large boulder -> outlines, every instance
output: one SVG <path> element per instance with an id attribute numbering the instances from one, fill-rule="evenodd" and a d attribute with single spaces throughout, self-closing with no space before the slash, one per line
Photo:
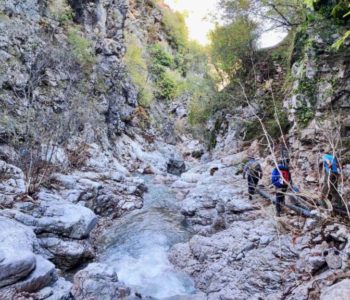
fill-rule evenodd
<path id="1" fill-rule="evenodd" d="M 130 295 L 130 289 L 128 288 L 122 283 L 118 281 L 118 277 L 116 271 L 113 267 L 104 264 L 96 263 L 91 263 L 84 269 L 78 272 L 74 277 L 74 284 L 72 290 L 72 294 L 76 300 L 86 300 L 90 299 L 99 300 L 112 300 L 123 299 Z"/>
<path id="2" fill-rule="evenodd" d="M 97 215 L 109 217 L 118 217 L 132 210 L 141 208 L 143 205 L 142 197 L 146 189 L 146 188 L 142 182 L 130 177 L 125 177 L 122 173 L 109 171 L 100 173 L 89 171 L 91 172 L 76 172 L 72 175 L 55 174 L 55 178 L 60 184 L 61 189 L 58 191 L 62 198 L 66 199 L 74 203 L 78 203 L 93 210 Z"/>
<path id="3" fill-rule="evenodd" d="M 13 220 L 0 216 L 0 228 L 5 229 L 0 232 L 0 299 L 10 299 L 11 292 L 35 292 L 43 288 L 56 280 L 57 276 L 55 266 L 50 262 L 42 257 L 33 253 L 34 248 L 37 244 L 36 236 L 31 229 Z"/>
<path id="4" fill-rule="evenodd" d="M 32 250 L 36 238 L 32 230 L 15 221 L 0 216 L 0 228 L 3 228 L 0 232 L 0 288 L 16 282 L 25 277 L 35 268 L 36 260 Z"/>
<path id="5" fill-rule="evenodd" d="M 2 211 L 1 214 L 12 218 L 28 226 L 32 226 L 37 234 L 46 233 L 51 233 L 62 236 L 69 237 L 73 239 L 81 239 L 86 238 L 97 223 L 97 219 L 94 213 L 89 209 L 79 205 L 75 205 L 61 199 L 41 199 L 36 203 L 23 203 L 17 204 L 16 209 L 7 209 Z"/>
<path id="6" fill-rule="evenodd" d="M 89 189 L 81 193 L 81 194 L 78 200 L 84 203 L 97 214 L 101 216 L 106 216 L 114 218 L 122 216 L 126 212 L 142 208 L 143 204 L 142 197 L 146 189 L 143 184 L 138 185 L 134 185 L 125 183 L 116 183 L 108 185 L 99 187 L 95 189 Z"/>
<path id="7" fill-rule="evenodd" d="M 51 260 L 59 267 L 64 270 L 70 269 L 94 257 L 94 251 L 89 241 L 83 240 L 75 240 L 63 239 L 59 238 L 52 236 L 54 237 L 43 237 L 39 239 L 39 244 L 49 252 L 48 257 Z"/>
<path id="8" fill-rule="evenodd" d="M 174 245 L 169 255 L 170 261 L 194 278 L 197 287 L 202 291 L 208 294 L 209 299 L 259 299 L 269 295 L 281 299 L 280 291 L 282 274 L 288 265 L 288 260 L 295 260 L 296 257 L 292 249 L 291 239 L 283 237 L 275 239 L 276 232 L 270 221 L 258 220 L 250 222 L 237 222 L 232 226 L 225 230 L 208 237 L 196 235 L 187 243 Z M 282 251 L 283 261 L 277 257 Z M 291 280 L 291 275 L 287 274 L 287 280 Z"/>
<path id="9" fill-rule="evenodd" d="M 32 293 L 38 291 L 54 282 L 57 278 L 57 275 L 55 267 L 51 262 L 38 255 L 34 257 L 36 260 L 35 269 L 28 276 L 17 282 L 7 288 L 16 290 L 16 292 L 27 292 Z M 1 298 L 1 290 L 0 292 L 0 300 Z"/>

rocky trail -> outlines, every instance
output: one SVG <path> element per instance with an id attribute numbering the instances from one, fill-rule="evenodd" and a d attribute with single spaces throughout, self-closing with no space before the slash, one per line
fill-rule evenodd
<path id="1" fill-rule="evenodd" d="M 137 173 L 123 174 L 123 168 L 112 171 L 76 173 L 70 176 L 57 174 L 54 189 L 48 190 L 43 189 L 35 202 L 18 201 L 13 207 L 0 210 L 0 220 L 4 229 L 0 234 L 1 299 L 188 299 L 311 299 L 330 299 L 339 294 L 348 295 L 348 281 L 345 277 L 350 251 L 348 240 L 349 228 L 341 223 L 330 223 L 321 219 L 305 218 L 288 211 L 282 218 L 276 218 L 272 204 L 256 194 L 253 200 L 248 200 L 245 181 L 238 173 L 245 152 L 209 160 L 204 154 L 203 160 L 191 159 L 186 162 L 187 170 L 179 176 L 166 173 L 166 165 L 174 154 L 179 156 L 185 147 L 176 148 L 159 142 L 152 151 L 134 144 L 133 153 L 139 157 L 138 168 L 131 159 L 129 167 L 138 169 Z M 2 188 L 10 190 L 13 181 L 9 180 Z M 183 167 L 183 163 L 175 163 L 172 170 Z M 23 180 L 20 171 L 14 168 L 19 180 Z M 155 174 L 140 175 L 151 171 Z"/>
<path id="2" fill-rule="evenodd" d="M 327 221 L 301 217 L 287 210 L 284 217 L 276 218 L 273 206 L 261 197 L 256 195 L 253 201 L 248 200 L 246 189 L 246 182 L 236 175 L 238 167 L 223 162 L 236 161 L 240 154 L 200 165 L 185 173 L 172 185 L 184 199 L 181 202 L 182 211 L 197 233 L 188 242 L 175 245 L 170 252 L 170 261 L 194 278 L 197 288 L 206 294 L 206 299 L 299 299 L 346 299 L 349 291 L 348 280 L 341 281 L 343 272 L 347 269 L 348 259 L 348 227 L 341 224 L 327 224 Z M 337 288 L 329 286 L 339 281 Z M 211 176 L 213 168 L 218 170 Z"/>

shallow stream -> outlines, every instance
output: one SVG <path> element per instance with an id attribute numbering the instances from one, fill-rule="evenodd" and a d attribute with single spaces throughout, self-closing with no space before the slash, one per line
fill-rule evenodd
<path id="1" fill-rule="evenodd" d="M 191 234 L 190 230 L 185 226 L 184 220 L 176 203 L 175 195 L 170 190 L 167 186 L 163 185 L 154 184 L 151 175 L 144 178 L 149 190 L 144 196 L 144 205 L 143 209 L 134 211 L 120 219 L 116 224 L 109 228 L 105 234 L 100 238 L 104 250 L 99 260 L 104 263 L 112 264 L 117 268 L 119 280 L 125 282 L 126 285 L 133 288 L 145 296 L 151 296 L 160 299 L 175 296 L 195 293 L 194 285 L 191 279 L 185 274 L 177 271 L 168 259 L 168 252 L 171 246 L 177 243 L 186 241 L 190 238 Z"/>

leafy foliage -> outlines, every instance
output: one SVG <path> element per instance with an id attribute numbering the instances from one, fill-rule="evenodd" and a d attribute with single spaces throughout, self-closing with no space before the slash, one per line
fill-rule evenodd
<path id="1" fill-rule="evenodd" d="M 304 2 L 306 6 L 307 7 L 313 9 L 314 7 L 314 3 L 318 0 L 304 0 Z"/>
<path id="2" fill-rule="evenodd" d="M 96 61 L 95 55 L 94 55 L 92 47 L 92 42 L 86 38 L 83 37 L 77 29 L 77 28 L 73 27 L 69 28 L 67 38 L 68 38 L 68 42 L 72 49 L 73 54 L 78 63 L 85 67 L 90 66 Z"/>
<path id="3" fill-rule="evenodd" d="M 260 24 L 266 29 L 267 24 L 272 27 L 282 27 L 291 28 L 300 25 L 304 20 L 305 11 L 303 6 L 305 1 L 301 0 L 222 0 L 218 3 L 223 12 L 222 17 L 226 20 L 234 20 L 241 16 L 244 16 Z"/>
<path id="4" fill-rule="evenodd" d="M 350 4 L 348 0 L 323 1 L 319 0 L 304 0 L 305 5 L 309 8 L 314 10 L 318 12 L 322 15 L 326 17 L 335 19 L 336 23 L 345 24 L 350 18 Z M 338 51 L 344 43 L 350 36 L 350 32 L 348 29 L 341 38 L 340 38 L 331 46 Z"/>
<path id="5" fill-rule="evenodd" d="M 212 114 L 217 93 L 217 88 L 216 83 L 210 62 L 209 54 L 207 49 L 196 43 L 193 42 L 189 44 L 189 51 L 186 57 L 187 59 L 187 70 L 188 74 L 186 80 L 186 90 L 191 100 L 188 107 L 188 120 L 190 125 L 194 128 L 198 128 L 203 131 L 203 126 Z"/>
<path id="6" fill-rule="evenodd" d="M 213 111 L 213 101 L 215 98 L 215 94 L 216 90 L 214 82 L 212 78 L 208 77 L 202 78 L 194 77 L 189 80 L 189 84 L 191 84 L 191 101 L 189 107 L 189 113 L 188 117 L 189 123 L 193 126 L 203 124 L 208 120 L 211 115 Z"/>
<path id="7" fill-rule="evenodd" d="M 171 53 L 169 53 L 159 42 L 151 47 L 150 52 L 153 62 L 154 65 L 159 65 L 165 67 L 170 67 L 170 68 L 174 66 L 174 58 Z"/>
<path id="8" fill-rule="evenodd" d="M 126 40 L 127 47 L 126 48 L 127 50 L 124 59 L 126 65 L 129 73 L 134 83 L 138 89 L 138 100 L 140 105 L 146 107 L 150 105 L 153 100 L 154 96 L 154 88 L 152 83 L 149 79 L 148 67 L 147 66 L 147 61 L 144 57 L 143 49 L 134 36 L 128 36 Z"/>
<path id="9" fill-rule="evenodd" d="M 185 14 L 179 12 L 175 12 L 171 10 L 167 7 L 163 5 L 161 9 L 163 15 L 162 22 L 163 25 L 170 38 L 170 42 L 179 49 L 186 47 L 188 39 L 188 31 L 185 20 Z"/>
<path id="10" fill-rule="evenodd" d="M 232 78 L 239 70 L 248 66 L 252 53 L 254 50 L 254 45 L 256 24 L 244 17 L 241 17 L 230 24 L 222 26 L 218 26 L 210 33 L 212 61 L 216 67 L 222 70 Z"/>
<path id="11" fill-rule="evenodd" d="M 67 2 L 67 0 L 56 0 L 54 1 L 50 1 L 49 7 L 52 15 L 54 19 L 56 19 L 60 24 L 64 26 L 68 24 L 73 21 L 74 17 L 74 13 L 72 9 Z"/>
<path id="12" fill-rule="evenodd" d="M 164 72 L 160 73 L 160 74 L 156 80 L 157 92 L 158 96 L 164 99 L 168 100 L 172 100 L 179 95 L 182 89 L 183 85 L 182 78 L 177 72 L 169 70 L 165 70 Z"/>
<path id="13" fill-rule="evenodd" d="M 315 117 L 315 113 L 312 109 L 312 108 L 305 106 L 302 107 L 297 109 L 296 114 L 299 125 L 303 128 L 307 127 L 307 126 L 311 120 Z"/>
<path id="14" fill-rule="evenodd" d="M 331 46 L 337 50 L 339 50 L 344 43 L 350 36 L 350 30 L 347 30 L 342 37 L 335 42 L 335 43 Z M 349 3 L 346 7 L 345 2 L 345 0 L 341 5 L 341 16 L 348 19 L 350 16 L 350 5 Z M 338 12 L 339 14 L 339 9 L 338 11 L 337 6 L 335 6 L 332 12 L 333 16 L 337 16 L 339 19 Z M 347 12 L 344 14 L 345 10 Z M 339 4 L 338 5 L 339 7 Z"/>
<path id="15" fill-rule="evenodd" d="M 158 97 L 164 99 L 168 100 L 172 100 L 178 96 L 182 91 L 184 87 L 183 83 L 183 79 L 180 73 L 176 68 L 175 61 L 173 55 L 161 44 L 159 43 L 154 45 L 150 48 L 151 64 L 149 68 L 153 76 L 155 82 L 156 88 L 156 93 Z"/>
<path id="16" fill-rule="evenodd" d="M 346 31 L 343 36 L 336 41 L 336 42 L 331 46 L 337 50 L 341 49 L 340 48 L 344 43 L 350 36 L 350 30 L 348 31 Z"/>

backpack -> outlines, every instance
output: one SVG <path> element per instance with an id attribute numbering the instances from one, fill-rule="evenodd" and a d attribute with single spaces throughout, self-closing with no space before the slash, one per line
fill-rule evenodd
<path id="1" fill-rule="evenodd" d="M 280 170 L 280 172 L 283 178 L 283 182 L 284 184 L 288 184 L 289 183 L 291 178 L 290 177 L 290 172 L 287 170 Z"/>
<path id="2" fill-rule="evenodd" d="M 256 161 L 253 162 L 249 165 L 248 170 L 249 175 L 253 176 L 254 177 L 259 178 L 261 168 L 259 163 L 260 162 L 256 160 Z"/>
<path id="3" fill-rule="evenodd" d="M 273 169 L 272 174 L 272 183 L 275 187 L 280 188 L 282 188 L 287 187 L 288 183 L 292 180 L 291 179 L 290 173 L 288 169 L 285 169 L 279 166 L 278 168 Z"/>
<path id="4" fill-rule="evenodd" d="M 327 173 L 338 174 L 340 174 L 340 171 L 338 167 L 338 162 L 337 158 L 330 154 L 325 154 L 322 159 L 324 168 L 325 169 Z M 327 162 L 328 160 L 331 164 L 331 168 L 330 169 L 328 165 Z"/>

